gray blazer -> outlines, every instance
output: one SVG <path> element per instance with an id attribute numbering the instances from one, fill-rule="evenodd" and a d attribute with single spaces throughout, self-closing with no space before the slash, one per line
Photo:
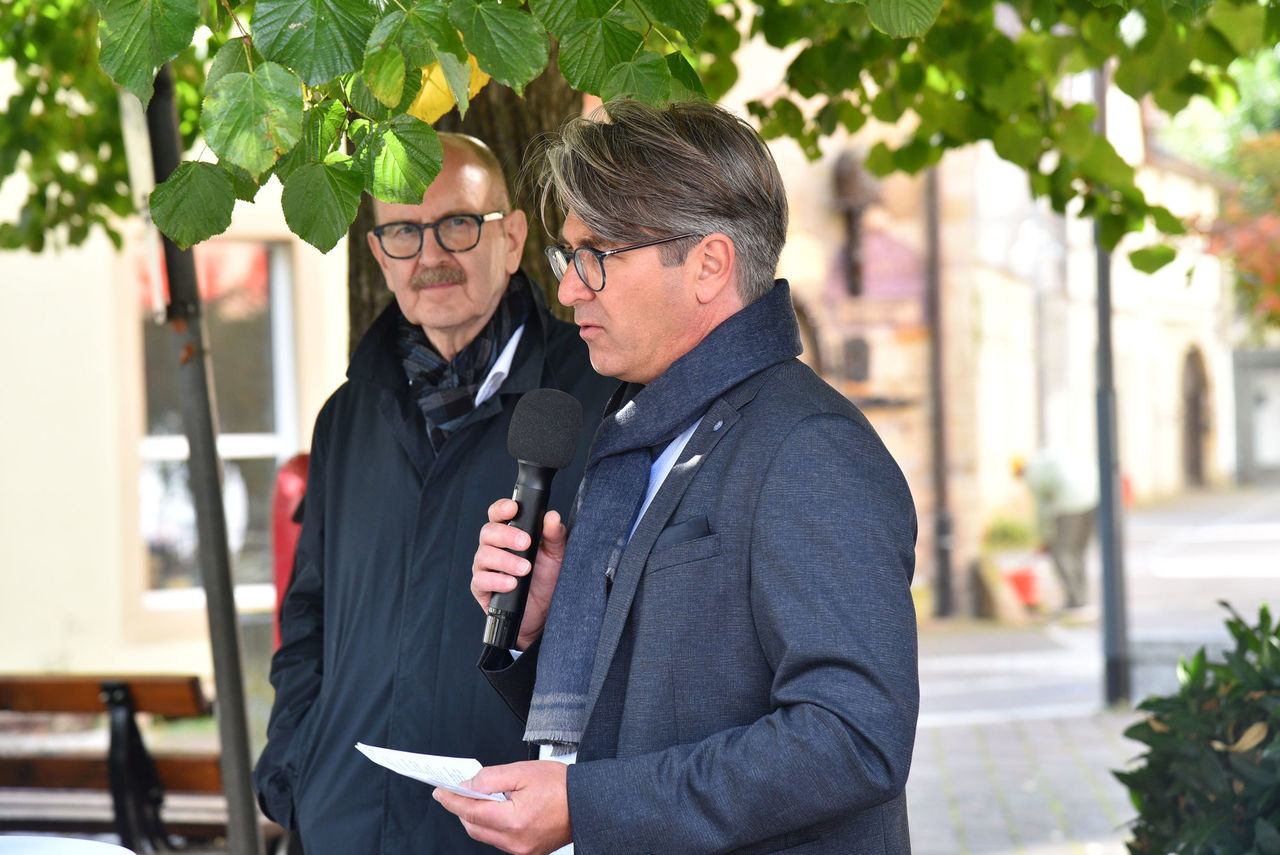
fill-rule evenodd
<path id="1" fill-rule="evenodd" d="M 569 809 L 577 855 L 748 853 L 905 855 L 910 849 L 904 793 L 918 712 L 917 646 L 911 594 L 916 526 L 913 502 L 901 472 L 862 413 L 798 361 L 790 360 L 753 376 L 712 404 L 636 529 L 622 557 L 608 601 L 588 696 L 590 715 L 576 763 L 568 769 Z M 526 712 L 536 664 L 536 646 L 515 662 L 481 661 L 488 678 L 518 713 Z"/>

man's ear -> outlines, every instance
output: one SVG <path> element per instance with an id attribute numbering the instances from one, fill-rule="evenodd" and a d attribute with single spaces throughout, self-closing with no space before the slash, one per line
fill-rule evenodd
<path id="1" fill-rule="evenodd" d="M 734 244 L 728 236 L 721 233 L 714 233 L 707 236 L 690 252 L 694 282 L 694 294 L 700 304 L 710 304 L 724 294 L 726 288 L 736 293 L 736 283 L 735 268 L 736 254 Z"/>
<path id="2" fill-rule="evenodd" d="M 506 242 L 506 271 L 508 275 L 514 274 L 521 264 L 524 246 L 527 238 L 528 230 L 528 221 L 525 212 L 518 208 L 514 208 L 501 221 Z"/>

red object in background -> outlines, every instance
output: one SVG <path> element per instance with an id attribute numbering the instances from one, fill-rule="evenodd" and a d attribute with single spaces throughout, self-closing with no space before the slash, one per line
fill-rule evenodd
<path id="1" fill-rule="evenodd" d="M 274 625 L 274 647 L 278 649 L 281 642 L 279 621 L 280 609 L 291 576 L 300 525 L 293 519 L 305 492 L 309 455 L 301 452 L 290 459 L 277 471 L 272 507 L 273 575 L 276 593 L 276 605 Z"/>
<path id="2" fill-rule="evenodd" d="M 1133 507 L 1135 497 L 1131 480 L 1127 474 L 1121 474 L 1121 490 L 1122 506 L 1126 509 Z"/>
<path id="3" fill-rule="evenodd" d="M 1032 608 L 1038 606 L 1040 602 L 1040 596 L 1038 588 L 1038 580 L 1034 568 L 1029 566 L 1025 566 L 1005 570 L 1003 575 L 1020 603 L 1026 607 Z"/>

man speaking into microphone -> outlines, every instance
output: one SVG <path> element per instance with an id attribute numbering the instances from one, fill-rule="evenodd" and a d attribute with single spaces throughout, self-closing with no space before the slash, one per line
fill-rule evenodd
<path id="1" fill-rule="evenodd" d="M 910 850 L 904 794 L 919 707 L 915 618 L 909 587 L 914 567 L 915 513 L 905 478 L 862 413 L 796 359 L 801 347 L 787 283 L 773 278 L 788 224 L 785 190 L 770 153 L 753 129 L 722 109 L 695 101 L 658 108 L 613 101 L 596 120 L 575 118 L 544 148 L 538 166 L 544 202 L 566 212 L 562 246 L 549 250 L 562 304 L 570 306 L 596 371 L 624 381 L 594 438 L 570 533 L 549 513 L 533 564 L 514 553 L 529 547 L 529 535 L 509 525 L 517 503 L 503 499 L 491 506 L 473 565 L 472 591 L 483 608 L 532 569 L 529 595 L 515 650 L 487 647 L 480 666 L 492 684 L 526 721 L 525 737 L 546 759 L 483 768 L 468 785 L 477 791 L 506 793 L 506 801 L 482 801 L 437 789 L 435 796 L 475 838 L 514 853 L 547 853 L 570 844 L 576 855 L 755 853 L 902 855 Z"/>

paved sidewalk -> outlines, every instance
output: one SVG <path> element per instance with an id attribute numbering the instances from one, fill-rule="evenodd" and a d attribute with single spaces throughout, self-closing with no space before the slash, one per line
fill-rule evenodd
<path id="1" fill-rule="evenodd" d="M 907 794 L 914 855 L 1124 855 L 1124 824 L 1135 815 L 1126 791 L 1112 775 L 1140 752 L 1142 746 L 1124 739 L 1122 733 L 1138 716 L 1135 712 L 1102 710 L 1099 656 L 1088 651 L 1092 628 L 1063 629 L 1049 625 L 1019 628 L 963 623 L 922 629 L 921 646 L 922 711 Z"/>
<path id="2" fill-rule="evenodd" d="M 1100 623 L 1044 623 L 1017 627 L 961 620 L 929 623 L 921 629 L 921 710 L 915 757 L 907 789 L 914 855 L 1125 855 L 1126 824 L 1136 815 L 1125 788 L 1110 774 L 1132 763 L 1145 747 L 1122 737 L 1124 730 L 1141 716 L 1133 709 L 1107 710 L 1104 697 Z M 1247 621 L 1256 621 L 1260 603 L 1280 605 L 1280 486 L 1198 492 L 1126 513 L 1124 532 L 1126 589 L 1133 699 L 1176 691 L 1175 662 L 1203 645 L 1215 656 L 1229 641 L 1219 600 L 1228 600 Z M 1095 544 L 1092 571 L 1095 596 L 1100 572 Z"/>

